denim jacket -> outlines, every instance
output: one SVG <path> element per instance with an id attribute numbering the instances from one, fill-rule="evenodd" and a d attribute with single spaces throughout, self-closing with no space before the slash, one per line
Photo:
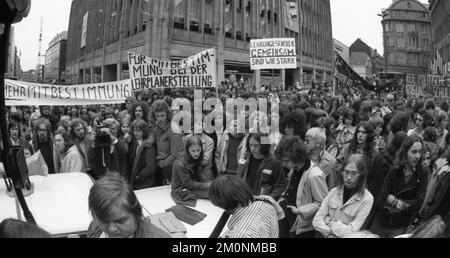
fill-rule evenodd
<path id="1" fill-rule="evenodd" d="M 322 203 L 321 207 L 314 218 L 313 223 L 314 228 L 326 237 L 337 237 L 341 238 L 353 233 L 360 231 L 361 228 L 365 222 L 372 208 L 374 201 L 372 194 L 367 190 L 365 190 L 364 194 L 355 194 L 347 203 L 343 204 L 344 191 L 344 187 L 337 187 L 332 190 Z"/>

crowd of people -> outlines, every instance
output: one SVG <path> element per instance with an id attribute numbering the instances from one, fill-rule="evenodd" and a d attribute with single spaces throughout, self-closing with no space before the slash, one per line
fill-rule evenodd
<path id="1" fill-rule="evenodd" d="M 399 98 L 390 94 L 381 98 L 374 95 L 356 94 L 333 96 L 331 89 L 324 87 L 313 87 L 306 96 L 297 91 L 268 91 L 256 94 L 243 89 L 225 90 L 218 97 L 214 91 L 204 92 L 206 97 L 217 97 L 222 100 L 231 97 L 262 97 L 277 98 L 279 102 L 280 134 L 240 133 L 231 129 L 239 127 L 235 119 L 223 133 L 175 134 L 172 118 L 179 110 L 171 110 L 171 103 L 176 98 L 193 99 L 194 93 L 185 89 L 141 94 L 128 98 L 124 104 L 70 107 L 15 107 L 8 111 L 9 146 L 21 146 L 28 158 L 39 151 L 45 161 L 45 169 L 49 174 L 80 172 L 89 174 L 96 182 L 89 197 L 89 206 L 94 218 L 88 237 L 170 237 L 142 217 L 142 209 L 133 191 L 166 185 L 172 185 L 172 197 L 178 204 L 194 199 L 210 199 L 213 204 L 223 209 L 231 216 L 223 237 L 279 238 L 411 237 L 450 237 L 446 222 L 450 222 L 450 195 L 449 104 L 447 100 L 431 98 Z M 263 142 L 262 137 L 270 137 L 270 145 Z M 244 110 L 247 121 L 254 115 Z"/>

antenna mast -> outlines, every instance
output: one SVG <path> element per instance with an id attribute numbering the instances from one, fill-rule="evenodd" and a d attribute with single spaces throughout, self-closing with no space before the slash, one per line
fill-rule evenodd
<path id="1" fill-rule="evenodd" d="M 41 55 L 42 47 L 42 42 L 43 26 L 43 17 L 41 17 L 40 29 L 39 38 L 39 42 L 38 55 L 38 59 L 37 66 L 42 65 L 42 53 Z"/>

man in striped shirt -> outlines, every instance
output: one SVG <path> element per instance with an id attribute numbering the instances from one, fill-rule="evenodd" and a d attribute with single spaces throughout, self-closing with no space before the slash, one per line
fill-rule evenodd
<path id="1" fill-rule="evenodd" d="M 220 177 L 213 182 L 210 188 L 210 197 L 213 204 L 223 209 L 232 216 L 227 223 L 228 230 L 222 237 L 227 238 L 279 238 L 279 220 L 284 219 L 284 213 L 282 209 L 273 198 L 266 196 L 253 196 L 251 189 L 243 179 L 233 176 L 226 175 Z"/>

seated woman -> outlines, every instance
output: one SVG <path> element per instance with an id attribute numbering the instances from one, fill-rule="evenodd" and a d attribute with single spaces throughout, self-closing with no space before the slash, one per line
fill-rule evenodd
<path id="1" fill-rule="evenodd" d="M 178 194 L 184 191 L 188 190 L 197 198 L 208 198 L 208 190 L 210 186 L 211 174 L 211 165 L 204 166 L 202 163 L 204 154 L 202 141 L 199 136 L 194 135 L 187 139 L 185 150 L 185 157 L 178 159 L 173 163 L 172 180 L 172 194 Z"/>
<path id="2" fill-rule="evenodd" d="M 420 137 L 415 135 L 410 135 L 405 141 L 399 151 L 393 166 L 385 179 L 379 195 L 375 203 L 376 212 L 371 231 L 383 237 L 388 238 L 397 236 L 403 234 L 412 219 L 412 217 L 422 206 L 424 200 L 428 182 L 427 175 L 423 170 L 421 161 L 423 145 Z"/>
<path id="3" fill-rule="evenodd" d="M 129 162 L 131 174 L 130 178 L 130 182 L 134 190 L 140 190 L 158 186 L 156 174 L 156 148 L 154 143 L 154 139 L 147 139 L 149 135 L 149 129 L 148 125 L 144 120 L 136 119 L 131 125 L 133 136 L 133 138 L 130 144 L 129 153 Z"/>
<path id="4" fill-rule="evenodd" d="M 225 210 L 231 217 L 227 222 L 228 229 L 222 237 L 227 238 L 279 238 L 279 221 L 285 217 L 282 209 L 279 205 L 273 198 L 266 196 L 255 197 L 247 183 L 242 179 L 235 176 L 226 175 L 218 178 L 212 183 L 209 191 L 211 198 L 211 202 L 216 206 Z"/>
<path id="5" fill-rule="evenodd" d="M 89 196 L 89 209 L 93 217 L 93 221 L 89 227 L 87 235 L 88 238 L 171 238 L 168 233 L 158 228 L 143 217 L 142 208 L 133 190 L 122 176 L 115 174 L 110 174 L 97 181 L 91 189 Z"/>
<path id="6" fill-rule="evenodd" d="M 333 238 L 335 237 L 342 238 L 360 231 L 368 216 L 372 208 L 374 201 L 373 197 L 366 187 L 366 180 L 368 173 L 365 161 L 363 155 L 353 155 L 347 161 L 344 169 L 338 179 L 340 182 L 340 186 L 332 190 L 322 203 L 321 207 L 314 218 L 313 223 L 314 228 L 321 233 L 324 237 Z"/>

